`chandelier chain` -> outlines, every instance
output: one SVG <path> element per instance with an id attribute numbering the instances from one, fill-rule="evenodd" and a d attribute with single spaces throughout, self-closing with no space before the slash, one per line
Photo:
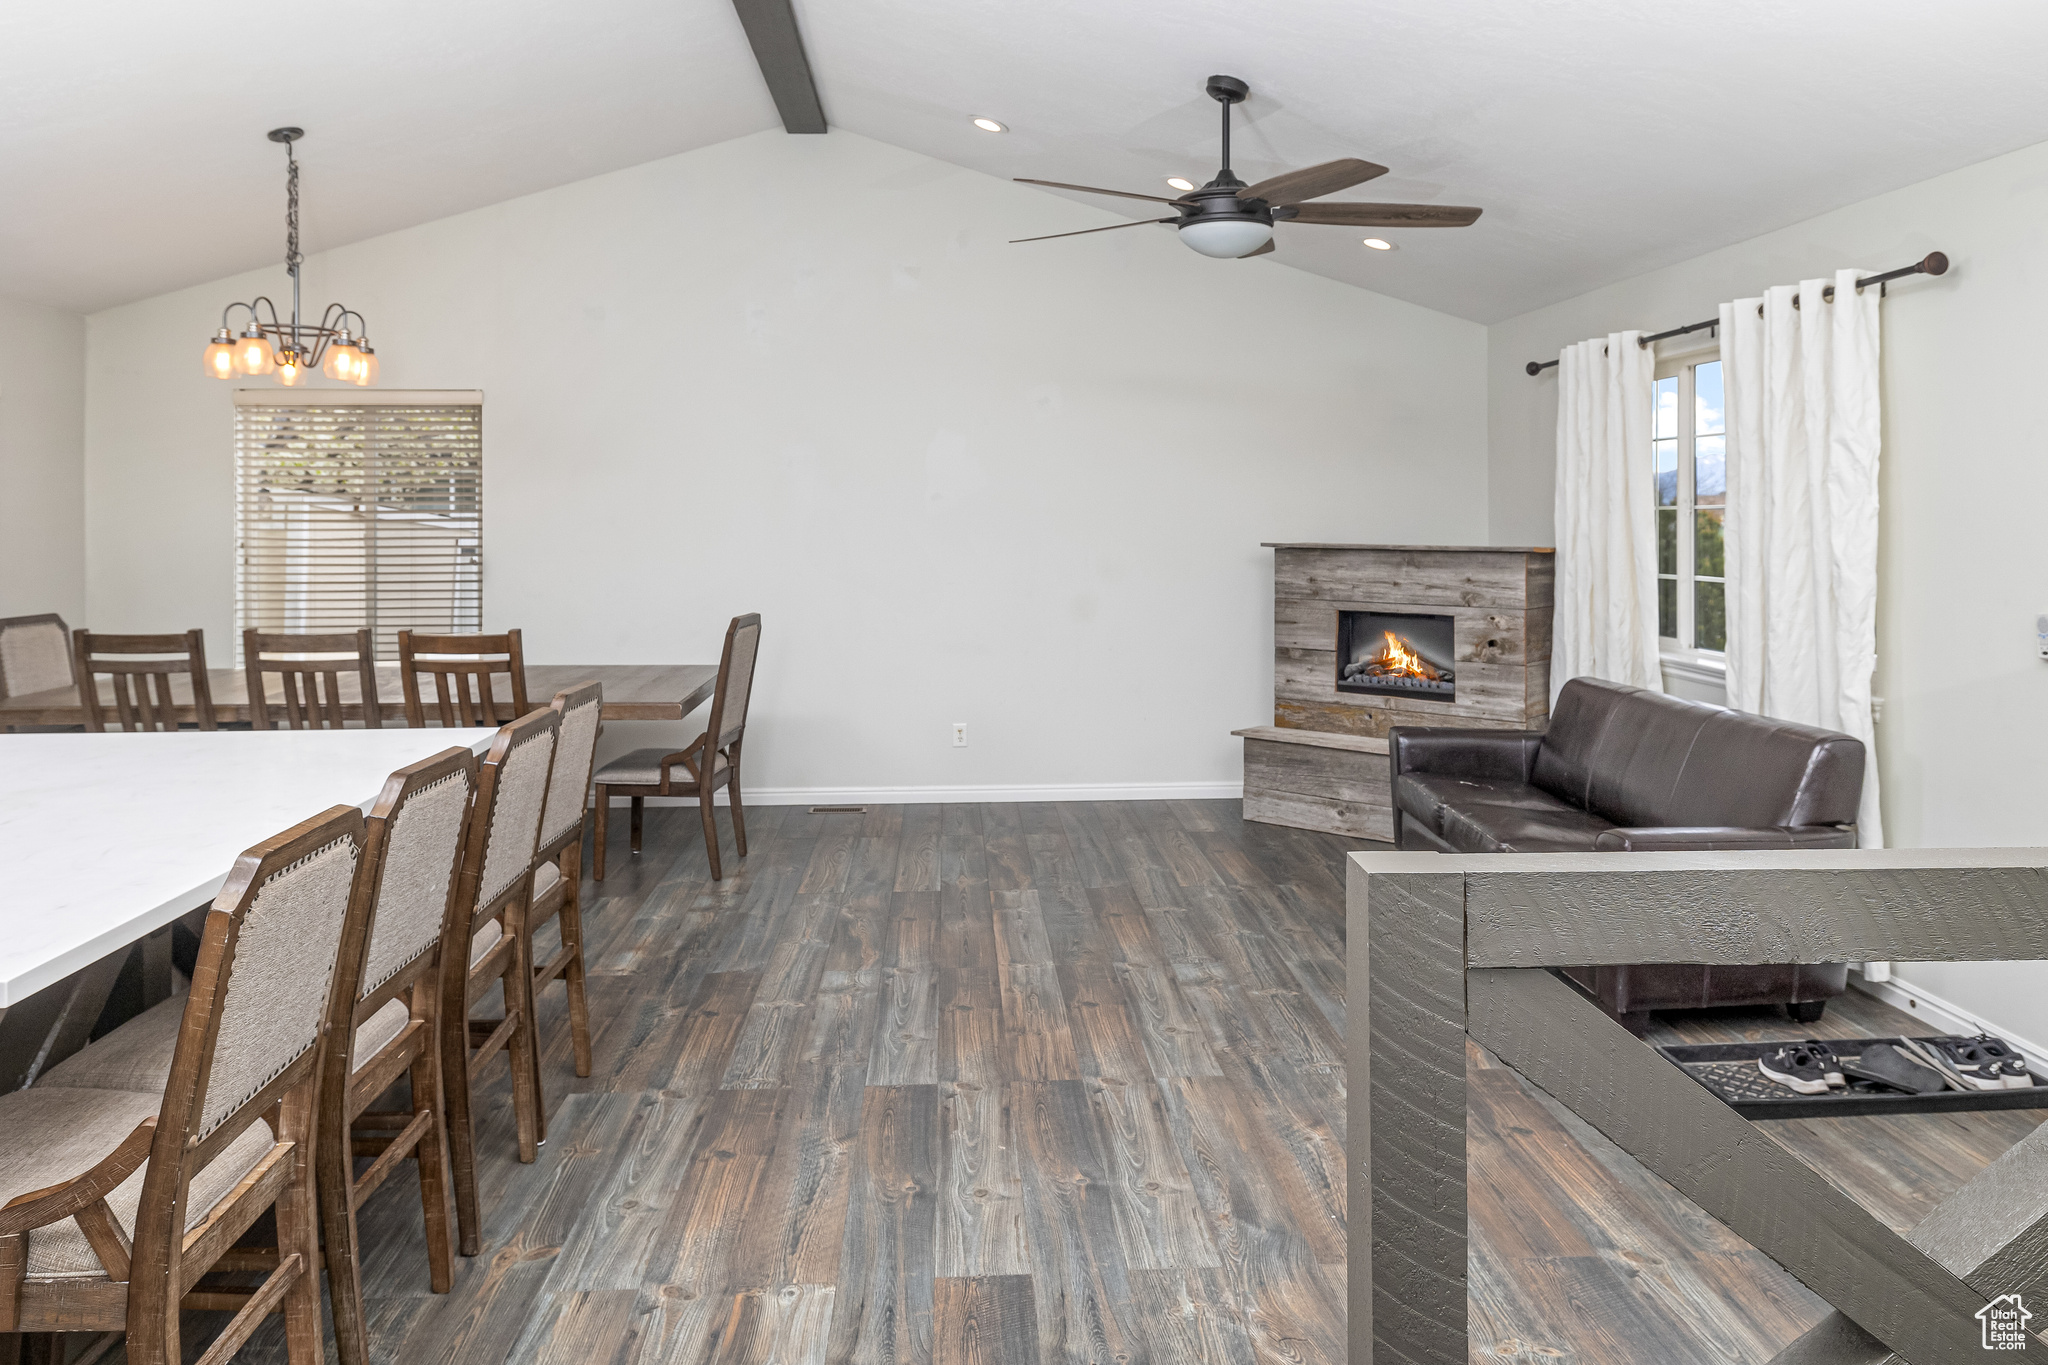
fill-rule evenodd
<path id="1" fill-rule="evenodd" d="M 287 141 L 286 146 L 288 161 L 288 208 L 287 212 L 288 244 L 286 263 L 289 272 L 296 276 L 303 258 L 300 251 L 299 226 L 299 170 L 292 144 Z"/>

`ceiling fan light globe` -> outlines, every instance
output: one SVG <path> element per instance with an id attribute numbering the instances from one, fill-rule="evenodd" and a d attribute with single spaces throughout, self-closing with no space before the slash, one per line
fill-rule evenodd
<path id="1" fill-rule="evenodd" d="M 1178 229 L 1181 241 L 1199 253 L 1216 259 L 1234 259 L 1245 255 L 1269 242 L 1274 234 L 1272 224 L 1248 219 L 1223 219 L 1187 223 Z"/>

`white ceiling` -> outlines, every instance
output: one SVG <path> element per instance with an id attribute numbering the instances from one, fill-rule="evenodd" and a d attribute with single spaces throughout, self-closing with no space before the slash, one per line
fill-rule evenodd
<path id="1" fill-rule="evenodd" d="M 1368 252 L 1355 229 L 1283 226 L 1274 260 L 1480 321 L 1492 321 L 2048 138 L 2048 6 L 2025 0 L 1933 7 L 1920 0 L 1715 0 L 1681 5 L 1619 0 L 1031 0 L 797 0 L 826 113 L 834 125 L 979 170 L 1160 193 L 1169 174 L 1213 174 L 1217 109 L 1200 91 L 1210 73 L 1237 74 L 1254 87 L 1237 126 L 1235 169 L 1247 179 L 1348 154 L 1390 165 L 1394 173 L 1339 197 L 1481 205 L 1487 214 L 1471 229 L 1380 231 L 1399 251 Z M 358 0 L 347 6 L 76 0 L 0 8 L 0 293 L 82 311 L 222 276 L 280 256 L 281 152 L 260 135 L 281 123 L 304 124 L 306 249 L 318 250 L 776 125 L 730 1 Z M 1009 124 L 1002 136 L 972 129 L 974 114 Z M 1077 239 L 1016 250 L 1088 251 Z M 1046 229 L 1020 214 L 1018 236 Z"/>

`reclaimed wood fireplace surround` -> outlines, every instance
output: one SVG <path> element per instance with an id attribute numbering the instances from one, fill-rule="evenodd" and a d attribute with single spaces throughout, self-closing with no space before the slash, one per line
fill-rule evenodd
<path id="1" fill-rule="evenodd" d="M 1244 816 L 1249 820 L 1380 840 L 1393 839 L 1386 733 L 1395 724 L 1542 730 L 1547 719 L 1555 552 L 1547 548 L 1437 547 L 1269 543 L 1274 552 L 1274 724 L 1232 732 L 1244 738 Z M 1340 686 L 1339 629 L 1346 613 L 1374 613 L 1372 628 L 1413 622 L 1413 643 L 1427 655 L 1426 638 L 1439 638 L 1448 617 L 1451 660 L 1434 659 L 1451 678 L 1375 691 L 1353 690 L 1376 680 L 1356 675 Z"/>

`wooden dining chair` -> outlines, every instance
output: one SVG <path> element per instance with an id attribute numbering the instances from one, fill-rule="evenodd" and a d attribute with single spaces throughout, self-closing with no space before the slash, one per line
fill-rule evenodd
<path id="1" fill-rule="evenodd" d="M 424 634 L 401 629 L 397 634 L 407 724 L 415 729 L 429 723 L 419 684 L 423 676 L 434 679 L 437 718 L 442 726 L 484 727 L 500 725 L 529 713 L 520 629 L 500 634 Z M 496 680 L 500 675 L 508 679 L 509 700 L 497 695 Z"/>
<path id="2" fill-rule="evenodd" d="M 201 1358 L 208 1365 L 229 1360 L 270 1312 L 282 1310 L 290 1365 L 320 1365 L 323 1355 L 312 1144 L 322 1052 L 318 1045 L 351 916 L 363 834 L 361 811 L 339 805 L 243 853 L 207 916 L 189 993 L 172 1010 L 153 1010 L 71 1058 L 75 1063 L 129 1033 L 127 1041 L 89 1065 L 55 1069 L 35 1086 L 0 1098 L 0 1333 L 126 1332 L 127 1359 L 137 1365 L 178 1365 L 183 1358 L 180 1309 L 235 1309 L 233 1318 Z M 252 1293 L 202 1289 L 201 1276 L 214 1269 L 258 1270 L 265 1278 Z M 268 1252 L 233 1245 L 266 1209 L 275 1209 L 278 1246 Z M 99 1064 L 123 1057 L 157 1079 L 154 1091 L 123 1085 L 124 1067 Z M 61 1361 L 61 1343 L 41 1334 L 34 1349 Z"/>
<path id="3" fill-rule="evenodd" d="M 361 720 L 365 728 L 381 728 L 383 720 L 377 685 L 372 634 L 368 629 L 332 634 L 271 634 L 249 629 L 243 632 L 243 651 L 246 686 L 252 729 L 343 729 L 346 706 L 339 686 L 343 672 L 356 676 Z M 278 676 L 282 689 L 281 718 L 273 716 L 266 679 Z"/>
<path id="4" fill-rule="evenodd" d="M 448 934 L 476 773 L 475 756 L 458 746 L 393 772 L 365 823 L 364 866 L 356 891 L 366 905 L 350 922 L 361 931 L 340 950 L 356 988 L 333 992 L 320 1094 L 316 1143 L 319 1205 L 337 1349 L 342 1365 L 368 1365 L 370 1350 L 362 1290 L 358 1212 L 367 1198 L 408 1158 L 417 1164 L 431 1290 L 447 1293 L 453 1282 L 454 1218 L 438 1030 L 440 947 Z M 411 1079 L 407 1100 L 395 1110 L 370 1108 L 403 1077 Z M 358 1175 L 356 1157 L 373 1158 Z"/>
<path id="5" fill-rule="evenodd" d="M 482 1246 L 476 1177 L 473 1087 L 489 1062 L 502 1051 L 509 1054 L 519 1160 L 534 1162 L 540 1137 L 540 1108 L 531 1021 L 531 971 L 525 922 L 540 824 L 562 717 L 545 707 L 502 726 L 479 770 L 453 910 L 441 946 L 439 1037 L 460 1250 L 474 1256 Z M 473 1010 L 495 987 L 502 988 L 503 1015 L 473 1020 Z"/>
<path id="6" fill-rule="evenodd" d="M 562 720 L 542 817 L 526 926 L 529 962 L 534 962 L 533 936 L 552 918 L 559 922 L 560 947 L 547 963 L 533 963 L 532 992 L 535 997 L 557 980 L 564 981 L 575 1071 L 580 1078 L 591 1075 L 591 1043 L 584 979 L 583 936 L 580 912 L 581 855 L 588 795 L 603 704 L 602 685 L 592 681 L 556 694 L 551 708 Z M 539 1043 L 536 1016 L 534 1045 L 536 1094 L 540 1094 L 540 1137 L 545 1140 L 545 1096 L 538 1077 Z"/>
<path id="7" fill-rule="evenodd" d="M 740 783 L 741 751 L 761 629 L 760 614 L 751 613 L 733 618 L 727 631 L 706 731 L 684 749 L 672 752 L 652 747 L 635 750 L 610 761 L 595 773 L 594 880 L 604 880 L 609 803 L 613 796 L 631 797 L 630 846 L 633 854 L 641 852 L 643 807 L 646 796 L 697 797 L 713 880 L 723 879 L 712 796 L 720 786 L 727 788 L 737 854 L 743 859 L 747 854 Z"/>
<path id="8" fill-rule="evenodd" d="M 99 676 L 109 675 L 118 727 L 125 731 L 175 731 L 179 724 L 171 679 L 178 674 L 189 676 L 192 710 L 199 730 L 217 730 L 201 629 L 178 634 L 144 635 L 97 634 L 81 629 L 73 631 L 75 670 L 88 732 L 103 732 L 107 729 L 105 704 L 99 693 Z"/>

